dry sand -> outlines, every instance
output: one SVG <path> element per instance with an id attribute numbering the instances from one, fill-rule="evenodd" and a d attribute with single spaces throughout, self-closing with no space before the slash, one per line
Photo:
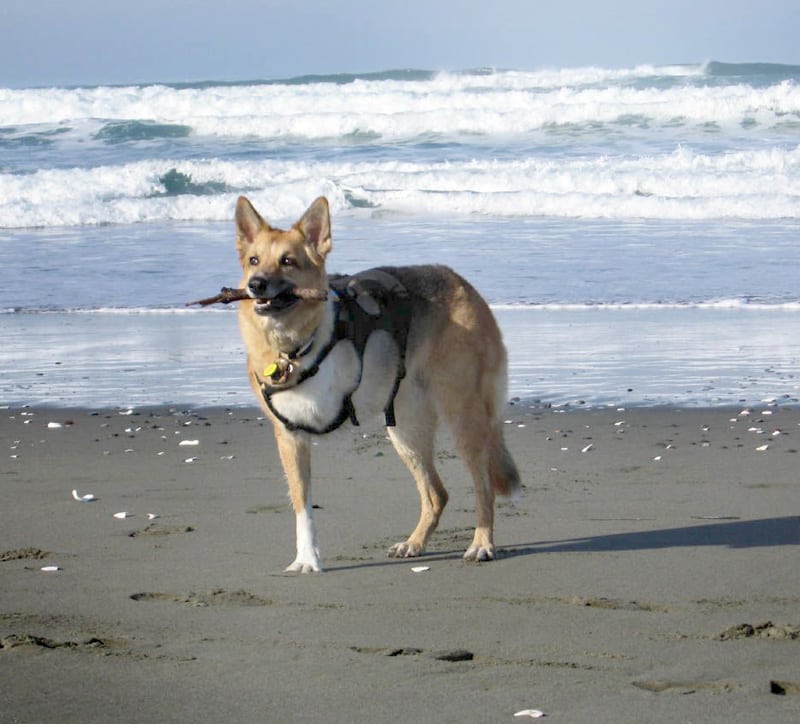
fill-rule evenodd
<path id="1" fill-rule="evenodd" d="M 294 525 L 270 431 L 255 410 L 125 410 L 5 409 L 0 417 L 2 496 L 0 539 L 0 722 L 512 722 L 520 710 L 541 709 L 549 721 L 576 724 L 643 722 L 799 722 L 800 716 L 800 412 L 797 408 L 711 409 L 549 410 L 515 406 L 508 410 L 507 439 L 524 477 L 524 496 L 515 508 L 503 502 L 497 516 L 498 561 L 469 565 L 460 560 L 473 524 L 471 484 L 445 438 L 439 462 L 452 499 L 427 556 L 417 561 L 386 559 L 384 550 L 413 527 L 417 506 L 415 487 L 384 437 L 351 430 L 320 440 L 315 449 L 315 501 L 325 574 L 300 576 L 282 573 L 293 557 Z M 98 497 L 91 504 L 74 501 L 71 490 Z"/>

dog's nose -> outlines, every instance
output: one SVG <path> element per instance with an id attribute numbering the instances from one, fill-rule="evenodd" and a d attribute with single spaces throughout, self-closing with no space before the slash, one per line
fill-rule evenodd
<path id="1" fill-rule="evenodd" d="M 247 286 L 248 292 L 254 299 L 272 299 L 296 287 L 293 283 L 285 279 L 274 277 L 254 276 L 248 281 Z"/>
<path id="2" fill-rule="evenodd" d="M 247 286 L 249 294 L 255 298 L 265 298 L 268 285 L 268 281 L 265 277 L 256 276 L 249 279 Z"/>

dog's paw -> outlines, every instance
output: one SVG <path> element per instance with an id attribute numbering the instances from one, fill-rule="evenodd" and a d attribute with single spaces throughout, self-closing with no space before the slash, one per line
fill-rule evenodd
<path id="1" fill-rule="evenodd" d="M 322 568 L 319 559 L 315 557 L 307 560 L 299 557 L 285 569 L 286 572 L 307 573 L 322 572 Z"/>
<path id="2" fill-rule="evenodd" d="M 493 545 L 484 546 L 478 545 L 471 545 L 463 555 L 463 559 L 467 561 L 484 562 L 494 560 L 496 556 L 495 553 L 495 549 Z"/>
<path id="3" fill-rule="evenodd" d="M 420 556 L 424 551 L 424 547 L 416 544 L 408 540 L 394 544 L 387 551 L 387 557 L 400 558 L 412 558 Z"/>

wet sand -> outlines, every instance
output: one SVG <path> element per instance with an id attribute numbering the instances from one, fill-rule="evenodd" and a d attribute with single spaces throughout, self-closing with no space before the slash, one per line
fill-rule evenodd
<path id="1" fill-rule="evenodd" d="M 498 561 L 471 565 L 460 560 L 474 525 L 471 483 L 444 436 L 438 460 L 451 500 L 426 556 L 415 561 L 387 559 L 384 550 L 412 530 L 418 507 L 414 485 L 383 434 L 350 430 L 320 440 L 314 449 L 315 505 L 325 574 L 299 576 L 282 572 L 293 557 L 294 523 L 268 423 L 248 408 L 184 410 L 178 407 L 91 410 L 13 407 L 0 411 L 2 522 L 0 533 L 0 722 L 64 722 L 512 722 L 520 710 L 541 709 L 553 723 L 800 721 L 800 408 L 790 407 L 695 409 L 650 408 L 559 411 L 516 404 L 507 411 L 506 439 L 522 473 L 525 491 L 516 507 L 502 501 L 497 516 Z M 97 497 L 87 504 L 73 499 L 72 490 Z"/>

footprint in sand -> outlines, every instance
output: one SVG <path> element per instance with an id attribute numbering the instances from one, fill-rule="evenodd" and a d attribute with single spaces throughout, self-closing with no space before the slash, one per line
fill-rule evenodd
<path id="1" fill-rule="evenodd" d="M 158 592 L 144 592 L 132 594 L 130 598 L 135 601 L 163 601 L 197 607 L 218 606 L 269 606 L 274 605 L 275 601 L 257 596 L 244 590 L 228 591 L 220 588 L 209 593 L 190 592 L 186 593 Z"/>

